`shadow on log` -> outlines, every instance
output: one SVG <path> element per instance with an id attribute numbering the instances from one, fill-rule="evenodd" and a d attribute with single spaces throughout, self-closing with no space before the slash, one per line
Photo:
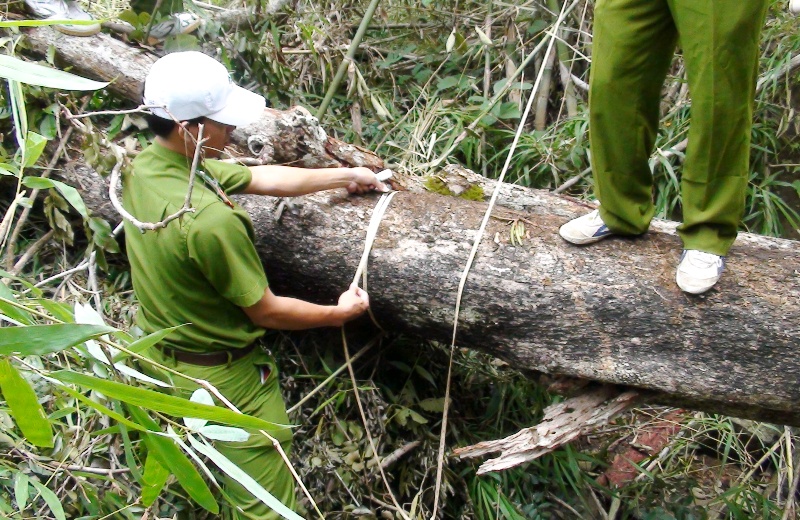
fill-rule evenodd
<path id="1" fill-rule="evenodd" d="M 726 271 L 716 289 L 696 298 L 682 293 L 673 282 L 681 245 L 670 223 L 655 223 L 651 232 L 636 239 L 611 238 L 590 247 L 576 247 L 561 241 L 556 231 L 563 221 L 588 211 L 585 205 L 541 191 L 505 185 L 465 287 L 457 345 L 484 351 L 519 368 L 645 389 L 650 401 L 793 425 L 800 425 L 800 243 L 742 234 L 732 249 Z M 409 190 L 398 194 L 388 208 L 373 248 L 369 266 L 369 291 L 376 318 L 388 329 L 449 343 L 458 282 L 487 204 L 426 193 L 414 178 L 405 180 Z M 330 303 L 349 284 L 360 258 L 366 226 L 377 197 L 348 197 L 342 192 L 329 192 L 295 199 L 292 210 L 275 220 L 276 199 L 244 197 L 240 201 L 251 214 L 258 236 L 257 246 L 275 292 Z M 69 181 L 80 188 L 88 204 L 107 219 L 118 220 L 105 199 L 105 182 L 85 166 L 68 171 Z M 98 79 L 118 78 L 117 85 L 140 81 L 143 74 L 123 80 L 124 68 L 103 71 L 106 76 L 81 70 L 74 50 L 60 55 L 80 71 Z M 263 147 L 270 139 L 248 127 L 237 136 L 242 146 L 255 137 Z M 303 148 L 292 152 L 300 165 L 320 159 Z M 525 225 L 525 239 L 511 242 L 510 223 Z M 469 181 L 483 184 L 488 194 L 495 183 L 466 172 Z M 30 33 L 30 40 L 52 30 L 41 28 Z M 59 36 L 47 40 L 61 53 Z M 325 135 L 318 127 L 309 129 L 308 135 Z M 264 118 L 280 116 L 281 112 L 273 111 Z M 129 87 L 118 92 L 139 91 Z"/>

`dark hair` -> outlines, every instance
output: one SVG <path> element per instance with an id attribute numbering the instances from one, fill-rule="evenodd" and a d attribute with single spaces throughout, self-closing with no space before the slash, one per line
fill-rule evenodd
<path id="1" fill-rule="evenodd" d="M 173 120 L 160 117 L 150 113 L 148 113 L 144 116 L 150 130 L 159 137 L 166 138 L 175 128 L 178 124 Z M 185 121 L 189 124 L 198 124 L 204 122 L 204 116 Z"/>

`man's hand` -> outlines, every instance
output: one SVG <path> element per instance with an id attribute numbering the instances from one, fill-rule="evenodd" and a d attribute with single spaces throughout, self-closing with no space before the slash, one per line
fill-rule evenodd
<path id="1" fill-rule="evenodd" d="M 353 178 L 352 182 L 347 186 L 347 191 L 351 194 L 363 194 L 369 191 L 388 192 L 388 188 L 381 182 L 377 179 L 376 174 L 366 167 L 356 167 L 350 168 Z"/>
<path id="2" fill-rule="evenodd" d="M 350 321 L 356 318 L 366 312 L 369 306 L 369 300 L 367 292 L 361 289 L 354 283 L 349 289 L 340 296 L 338 301 L 337 310 L 342 313 L 342 319 L 343 323 Z"/>

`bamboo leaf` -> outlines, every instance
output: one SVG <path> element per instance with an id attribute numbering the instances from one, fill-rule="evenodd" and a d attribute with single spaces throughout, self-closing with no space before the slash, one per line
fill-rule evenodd
<path id="1" fill-rule="evenodd" d="M 146 428 L 128 419 L 121 414 L 114 411 L 91 399 L 80 392 L 74 390 L 66 386 L 62 386 L 61 389 L 75 398 L 122 424 L 138 431 L 146 431 Z"/>
<path id="2" fill-rule="evenodd" d="M 141 496 L 142 504 L 147 507 L 151 506 L 159 496 L 170 474 L 168 470 L 159 463 L 155 455 L 151 452 L 147 456 L 142 477 L 142 494 Z"/>
<path id="3" fill-rule="evenodd" d="M 215 514 L 219 513 L 219 507 L 210 490 L 195 467 L 174 443 L 171 439 L 158 435 L 147 433 L 144 438 L 148 451 L 148 457 L 152 455 L 156 457 L 158 462 L 174 474 L 183 489 L 203 508 Z M 158 431 L 158 425 L 140 408 L 134 406 L 128 407 L 133 417 L 151 430 Z"/>
<path id="4" fill-rule="evenodd" d="M 166 337 L 168 334 L 177 329 L 185 325 L 180 325 L 157 331 L 141 338 L 128 345 L 127 349 L 135 353 L 139 354 L 146 351 Z M 126 352 L 121 352 L 114 357 L 114 363 L 128 356 Z"/>
<path id="5" fill-rule="evenodd" d="M 453 29 L 448 37 L 447 41 L 446 42 L 446 52 L 448 53 L 452 52 L 453 49 L 455 44 L 456 38 L 456 36 L 455 29 Z"/>
<path id="6" fill-rule="evenodd" d="M 190 398 L 192 402 L 209 405 L 213 405 L 213 398 L 207 390 L 203 388 L 196 389 Z M 206 425 L 208 421 L 204 419 L 201 419 L 184 417 L 183 420 L 186 427 L 196 432 Z"/>
<path id="7" fill-rule="evenodd" d="M 300 516 L 283 504 L 253 479 L 227 458 L 207 443 L 196 440 L 189 434 L 188 439 L 193 448 L 210 459 L 224 472 L 239 483 L 251 493 L 274 511 L 287 520 L 304 520 Z"/>
<path id="8" fill-rule="evenodd" d="M 146 389 L 134 387 L 127 385 L 65 370 L 60 370 L 50 375 L 63 382 L 76 384 L 87 387 L 100 392 L 108 397 L 120 400 L 130 404 L 180 417 L 194 417 L 213 421 L 238 427 L 269 430 L 280 430 L 292 426 L 273 423 L 244 414 L 234 412 L 225 408 L 197 403 L 181 398 Z"/>
<path id="9" fill-rule="evenodd" d="M 0 355 L 42 355 L 63 350 L 86 341 L 91 338 L 115 331 L 113 327 L 93 325 L 71 324 L 56 324 L 52 325 L 37 325 L 22 327 L 6 327 L 0 328 Z"/>
<path id="10" fill-rule="evenodd" d="M 43 409 L 39 403 L 32 387 L 12 365 L 8 359 L 0 359 L 0 388 L 18 427 L 29 442 L 40 447 L 53 447 L 53 435 L 51 426 Z"/>
<path id="11" fill-rule="evenodd" d="M 91 19 L 92 20 L 66 19 L 62 20 L 52 19 L 29 19 L 25 20 L 8 20 L 0 21 L 0 28 L 21 27 L 37 27 L 53 25 L 61 25 L 65 24 L 74 25 L 93 25 L 97 23 L 97 20 Z"/>
<path id="12" fill-rule="evenodd" d="M 21 511 L 27 507 L 29 496 L 29 478 L 22 472 L 15 473 L 14 490 L 15 500 L 17 504 L 17 508 Z"/>
<path id="13" fill-rule="evenodd" d="M 20 323 L 22 323 L 26 325 L 31 323 L 32 319 L 29 313 L 17 307 L 2 300 L 0 300 L 0 312 Z M 5 283 L 0 283 L 0 297 L 11 302 L 18 303 L 16 298 L 11 290 Z"/>
<path id="14" fill-rule="evenodd" d="M 64 90 L 76 90 L 81 91 L 102 89 L 109 83 L 91 80 L 60 70 L 25 61 L 8 55 L 0 55 L 0 77 L 22 83 Z M 69 21 L 73 24 L 78 21 Z"/>
<path id="15" fill-rule="evenodd" d="M 57 520 L 66 520 L 65 512 L 59 499 L 54 492 L 39 482 L 35 481 L 30 481 L 38 491 L 41 496 L 50 509 Z"/>
<path id="16" fill-rule="evenodd" d="M 24 93 L 21 85 L 18 81 L 8 80 L 13 119 L 15 124 L 16 139 L 20 147 L 20 152 L 23 157 L 25 153 L 24 149 L 26 144 L 25 137 L 27 134 L 28 128 L 27 113 L 25 107 Z M 0 65 L 0 77 L 2 77 L 2 68 Z"/>
<path id="17" fill-rule="evenodd" d="M 250 434 L 243 429 L 216 425 L 208 425 L 200 428 L 197 431 L 205 437 L 212 440 L 231 442 L 243 442 L 249 440 Z"/>
<path id="18" fill-rule="evenodd" d="M 475 29 L 482 43 L 488 46 L 491 46 L 493 42 L 492 41 L 485 33 L 484 31 L 477 27 L 475 27 Z"/>

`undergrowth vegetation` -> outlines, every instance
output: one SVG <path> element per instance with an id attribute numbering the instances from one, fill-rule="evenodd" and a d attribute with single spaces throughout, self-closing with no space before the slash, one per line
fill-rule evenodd
<path id="1" fill-rule="evenodd" d="M 0 370 L 0 515 L 7 518 L 134 519 L 211 517 L 222 498 L 215 486 L 222 467 L 208 439 L 233 437 L 250 422 L 221 407 L 203 407 L 209 398 L 199 394 L 192 401 L 164 396 L 135 360 L 164 335 L 139 337 L 131 330 L 136 307 L 114 224 L 92 216 L 74 187 L 48 178 L 57 162 L 82 157 L 98 171 L 108 172 L 118 160 L 103 148 L 112 141 L 131 151 L 150 139 L 133 114 L 67 121 L 63 114 L 131 107 L 101 89 L 79 98 L 68 87 L 48 88 L 12 81 L 2 92 L 0 160 L 0 246 L 2 254 Z M 586 92 L 591 51 L 592 1 L 540 0 L 515 5 L 457 0 L 386 0 L 380 4 L 328 108 L 318 115 L 330 134 L 372 150 L 398 171 L 423 176 L 455 162 L 490 177 L 499 176 L 518 125 L 524 126 L 506 181 L 587 198 L 592 196 Z M 442 482 L 444 497 L 440 519 L 526 519 L 581 518 L 616 519 L 797 518 L 798 438 L 793 429 L 683 411 L 645 407 L 576 442 L 518 468 L 478 477 L 477 464 L 447 457 Z M 354 381 L 348 376 L 338 333 L 269 334 L 265 342 L 278 359 L 291 419 L 297 425 L 291 461 L 309 492 L 302 500 L 306 518 L 403 518 L 398 503 L 411 519 L 431 517 L 450 349 L 423 341 L 390 335 L 352 346 Z M 277 109 L 300 103 L 315 112 L 324 100 L 367 8 L 366 2 L 297 3 L 266 16 L 245 17 L 246 22 L 231 26 L 218 11 L 192 6 L 208 21 L 195 37 L 181 37 L 164 45 L 218 50 L 240 83 L 262 92 Z M 800 34 L 783 1 L 775 1 L 764 29 L 744 230 L 797 239 L 800 184 L 795 91 Z M 559 400 L 539 380 L 480 354 L 455 349 L 447 446 L 457 447 L 506 436 L 538 423 L 546 406 Z M 691 110 L 684 69 L 678 54 L 664 89 L 662 127 L 651 162 L 659 218 L 680 216 L 679 180 Z M 0 40 L 4 55 L 21 56 L 25 45 L 17 29 L 8 28 Z M 567 12 L 553 57 L 545 61 L 544 42 L 561 10 Z M 118 16 L 127 6 L 101 0 L 86 7 L 101 16 Z M 540 70 L 544 70 L 529 119 L 519 120 Z M 180 419 L 189 407 L 201 418 L 228 426 L 222 430 Z M 634 468 L 623 463 L 636 453 L 641 453 Z M 659 443 L 640 444 L 645 432 Z M 223 15 L 243 6 L 225 3 Z"/>

